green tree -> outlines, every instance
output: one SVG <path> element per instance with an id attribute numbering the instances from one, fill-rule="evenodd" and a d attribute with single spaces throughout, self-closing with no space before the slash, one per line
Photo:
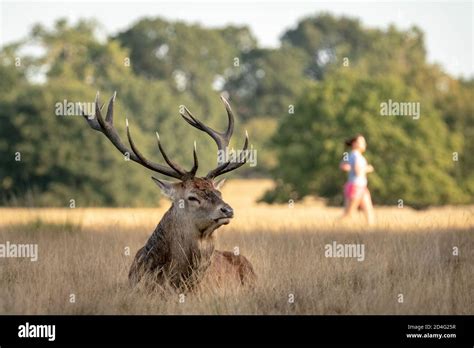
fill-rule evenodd
<path id="1" fill-rule="evenodd" d="M 70 199 L 76 199 L 79 205 L 148 205 L 156 202 L 156 193 L 149 181 L 149 173 L 138 165 L 125 161 L 104 136 L 90 129 L 80 117 L 56 116 L 56 105 L 66 100 L 72 102 L 92 102 L 98 89 L 103 103 L 117 90 L 115 125 L 125 139 L 124 118 L 129 119 L 136 142 L 146 155 L 160 161 L 154 132 L 159 131 L 165 147 L 171 157 L 185 166 L 191 166 L 193 141 L 197 140 L 201 174 L 216 164 L 216 146 L 208 136 L 186 124 L 178 114 L 184 104 L 199 118 L 216 129 L 223 130 L 226 122 L 225 111 L 217 95 L 228 94 L 237 118 L 233 147 L 241 147 L 245 128 L 249 131 L 251 143 L 258 152 L 258 167 L 243 167 L 236 175 L 251 176 L 272 174 L 278 182 L 277 190 L 267 194 L 266 199 L 271 201 L 302 197 L 307 194 L 318 194 L 340 203 L 340 188 L 345 177 L 336 169 L 343 150 L 342 139 L 357 132 L 365 133 L 369 142 L 369 158 L 377 168 L 370 181 L 376 202 L 391 203 L 398 197 L 415 206 L 434 204 L 469 202 L 474 195 L 474 144 L 473 80 L 456 79 L 445 73 L 441 67 L 427 63 L 423 33 L 415 27 L 403 31 L 391 26 L 386 29 L 365 28 L 355 19 L 322 14 L 306 18 L 282 35 L 281 47 L 270 49 L 260 47 L 248 27 L 206 28 L 200 25 L 166 21 L 160 18 L 147 18 L 139 21 L 114 37 L 97 38 L 99 23 L 83 20 L 74 25 L 60 19 L 51 30 L 37 25 L 25 39 L 0 50 L 0 199 L 7 203 L 65 206 Z M 380 103 L 386 99 L 421 102 L 422 117 L 417 121 L 406 118 L 385 118 L 380 116 Z M 24 48 L 32 44 L 40 46 L 44 52 L 41 56 L 28 56 Z M 14 161 L 16 153 L 21 153 L 22 161 Z M 452 161 L 456 152 L 459 161 Z"/>
<path id="2" fill-rule="evenodd" d="M 288 113 L 290 105 L 294 104 L 296 98 L 304 88 L 305 80 L 303 69 L 307 62 L 307 58 L 303 51 L 297 48 L 282 48 L 278 49 L 255 49 L 243 55 L 239 69 L 228 79 L 225 87 L 229 92 L 238 106 L 238 112 L 246 120 L 255 117 L 270 117 L 277 119 Z"/>
<path id="3" fill-rule="evenodd" d="M 353 71 L 342 71 L 326 77 L 323 82 L 315 84 L 305 92 L 296 106 L 295 115 L 286 117 L 280 124 L 274 141 L 280 165 L 275 169 L 275 176 L 281 180 L 276 190 L 267 193 L 265 199 L 269 201 L 284 201 L 301 198 L 308 194 L 317 194 L 339 204 L 342 200 L 341 192 L 344 179 L 343 174 L 339 172 L 338 165 L 345 150 L 343 140 L 359 131 L 364 134 L 369 144 L 368 159 L 376 167 L 376 172 L 369 177 L 370 185 L 375 203 L 396 204 L 399 198 L 407 204 L 417 207 L 450 203 L 467 203 L 470 199 L 453 176 L 455 165 L 452 159 L 452 153 L 456 147 L 456 139 L 452 137 L 440 114 L 429 101 L 424 101 L 415 89 L 405 86 L 402 80 L 394 76 L 368 77 Z M 405 101 L 421 101 L 421 116 L 417 121 L 411 117 L 381 116 L 381 103 L 390 99 Z"/>
<path id="4" fill-rule="evenodd" d="M 36 85 L 27 78 L 17 77 L 19 86 L 0 99 L 1 141 L 1 199 L 11 204 L 61 206 L 67 206 L 72 198 L 77 206 L 92 205 L 134 205 L 149 204 L 156 200 L 156 195 L 143 184 L 147 175 L 142 169 L 125 160 L 102 135 L 90 129 L 79 114 L 68 116 L 56 113 L 58 103 L 69 102 L 93 102 L 95 91 L 106 86 L 111 88 L 119 86 L 130 74 L 121 61 L 126 54 L 115 41 L 100 43 L 93 37 L 92 23 L 80 22 L 73 28 L 63 21 L 59 21 L 53 30 L 47 31 L 40 27 L 33 28 L 32 39 L 43 47 L 46 53 L 38 58 L 26 57 L 19 71 L 26 75 L 43 71 L 45 75 L 44 82 Z M 2 59 L 2 70 L 15 71 L 14 60 Z M 140 137 L 140 128 L 133 131 Z M 118 112 L 123 111 L 119 106 Z"/>

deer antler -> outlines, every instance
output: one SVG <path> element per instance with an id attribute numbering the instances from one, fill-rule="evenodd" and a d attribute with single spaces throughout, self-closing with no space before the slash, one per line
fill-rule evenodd
<path id="1" fill-rule="evenodd" d="M 221 97 L 226 109 L 228 117 L 228 123 L 227 130 L 222 133 L 215 130 L 207 126 L 192 115 L 190 111 L 185 107 L 184 109 L 186 114 L 180 113 L 183 118 L 192 126 L 210 135 L 212 139 L 216 142 L 219 151 L 225 151 L 229 145 L 230 139 L 233 133 L 234 125 L 234 118 L 232 110 L 229 104 L 225 98 L 221 96 Z M 206 178 L 213 178 L 236 169 L 246 163 L 247 156 L 244 156 L 243 160 L 232 162 L 228 161 L 220 164 L 206 175 Z M 248 133 L 246 132 L 245 142 L 241 153 L 245 153 L 248 147 Z"/>
<path id="2" fill-rule="evenodd" d="M 135 145 L 131 136 L 128 122 L 128 118 L 126 121 L 127 135 L 131 150 L 122 142 L 118 133 L 113 124 L 113 108 L 116 96 L 116 91 L 110 100 L 107 108 L 107 112 L 105 120 L 103 118 L 101 112 L 103 105 L 99 107 L 99 93 L 97 93 L 95 101 L 95 116 L 93 117 L 86 115 L 83 110 L 82 114 L 91 128 L 104 134 L 117 149 L 123 154 L 127 156 L 128 155 L 131 160 L 145 167 L 161 174 L 181 180 L 194 177 L 198 167 L 198 163 L 196 149 L 195 145 L 193 151 L 194 165 L 190 171 L 186 171 L 177 164 L 169 159 L 161 145 L 159 136 L 157 132 L 158 147 L 162 155 L 169 167 L 150 161 L 144 157 Z"/>

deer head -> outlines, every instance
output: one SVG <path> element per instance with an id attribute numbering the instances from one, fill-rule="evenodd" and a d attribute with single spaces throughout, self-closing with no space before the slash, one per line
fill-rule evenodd
<path id="1" fill-rule="evenodd" d="M 199 231 L 199 236 L 204 237 L 210 236 L 212 232 L 221 226 L 229 223 L 231 218 L 233 218 L 233 210 L 230 205 L 223 201 L 222 196 L 219 190 L 222 186 L 224 180 L 217 182 L 211 179 L 199 178 L 195 178 L 181 182 L 175 183 L 166 182 L 153 177 L 153 179 L 168 198 L 172 200 L 173 204 L 171 209 L 174 211 L 174 216 L 179 220 L 187 220 L 191 225 L 191 230 Z"/>
<path id="2" fill-rule="evenodd" d="M 83 115 L 91 128 L 104 134 L 121 153 L 127 156 L 133 161 L 149 169 L 166 176 L 178 179 L 175 183 L 152 177 L 163 193 L 167 197 L 173 202 L 171 209 L 173 217 L 173 221 L 178 220 L 185 223 L 192 230 L 198 231 L 201 237 L 210 236 L 214 230 L 225 224 L 229 223 L 233 216 L 233 209 L 223 201 L 220 191 L 224 180 L 216 181 L 217 177 L 240 167 L 245 163 L 247 158 L 245 154 L 248 146 L 248 136 L 247 131 L 243 149 L 240 153 L 244 154 L 242 157 L 220 163 L 204 177 L 196 177 L 198 166 L 196 143 L 194 143 L 193 155 L 194 161 L 193 167 L 188 172 L 167 156 L 160 141 L 160 135 L 156 132 L 158 148 L 167 166 L 150 161 L 138 150 L 132 138 L 128 120 L 126 120 L 126 129 L 128 141 L 130 148 L 124 144 L 113 124 L 113 110 L 116 94 L 109 100 L 105 120 L 102 116 L 101 111 L 104 105 L 100 106 L 98 92 L 95 102 L 95 116 Z M 215 142 L 219 151 L 226 151 L 234 129 L 234 117 L 229 103 L 222 97 L 228 116 L 228 125 L 226 131 L 221 133 L 207 126 L 199 120 L 186 108 L 181 115 L 190 125 L 208 134 Z"/>

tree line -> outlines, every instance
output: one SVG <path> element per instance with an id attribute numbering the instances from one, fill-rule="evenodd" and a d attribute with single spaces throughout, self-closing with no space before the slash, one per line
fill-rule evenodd
<path id="1" fill-rule="evenodd" d="M 344 139 L 356 133 L 364 133 L 369 145 L 367 157 L 377 170 L 369 179 L 374 201 L 380 204 L 396 204 L 400 200 L 416 208 L 431 205 L 471 203 L 474 196 L 473 157 L 474 149 L 473 80 L 452 77 L 439 66 L 427 62 L 423 31 L 415 27 L 403 31 L 392 26 L 386 29 L 366 28 L 357 19 L 319 14 L 302 19 L 295 28 L 283 32 L 279 48 L 262 48 L 248 26 L 215 28 L 155 18 L 144 18 L 119 33 L 105 38 L 98 35 L 99 23 L 83 20 L 73 24 L 59 19 L 51 30 L 37 24 L 25 39 L 4 47 L 0 52 L 0 196 L 4 205 L 65 206 L 73 198 L 78 206 L 140 206 L 157 204 L 157 193 L 143 169 L 124 159 L 104 137 L 90 129 L 80 115 L 62 115 L 60 104 L 93 102 L 98 90 L 102 104 L 117 91 L 115 124 L 121 134 L 125 134 L 125 117 L 129 120 L 138 146 L 149 156 L 160 162 L 154 132 L 159 131 L 164 146 L 172 158 L 186 166 L 192 166 L 192 146 L 196 139 L 202 171 L 216 164 L 216 149 L 211 140 L 185 124 L 178 113 L 183 105 L 214 129 L 224 129 L 226 118 L 219 94 L 228 97 L 237 117 L 234 146 L 239 148 L 245 128 L 258 155 L 258 166 L 247 166 L 238 175 L 246 177 L 274 177 L 278 185 L 261 198 L 268 202 L 283 202 L 313 195 L 327 198 L 329 203 L 340 204 L 344 175 L 338 171 L 338 164 L 345 152 Z M 384 115 L 380 107 L 387 102 L 419 104 L 419 117 Z M 33 54 L 31 47 L 39 48 L 42 54 Z"/>

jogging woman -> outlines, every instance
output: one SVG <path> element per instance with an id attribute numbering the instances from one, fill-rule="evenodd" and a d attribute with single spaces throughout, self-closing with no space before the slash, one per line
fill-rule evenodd
<path id="1" fill-rule="evenodd" d="M 373 225 L 375 221 L 372 201 L 370 193 L 367 186 L 367 174 L 373 172 L 374 170 L 373 166 L 368 164 L 363 154 L 366 150 L 367 145 L 364 137 L 360 134 L 359 134 L 345 142 L 347 146 L 351 147 L 351 151 L 346 161 L 341 162 L 340 167 L 341 170 L 348 172 L 348 179 L 344 187 L 345 210 L 344 213 L 343 218 L 351 218 L 358 208 L 361 208 L 364 212 L 369 225 Z"/>

